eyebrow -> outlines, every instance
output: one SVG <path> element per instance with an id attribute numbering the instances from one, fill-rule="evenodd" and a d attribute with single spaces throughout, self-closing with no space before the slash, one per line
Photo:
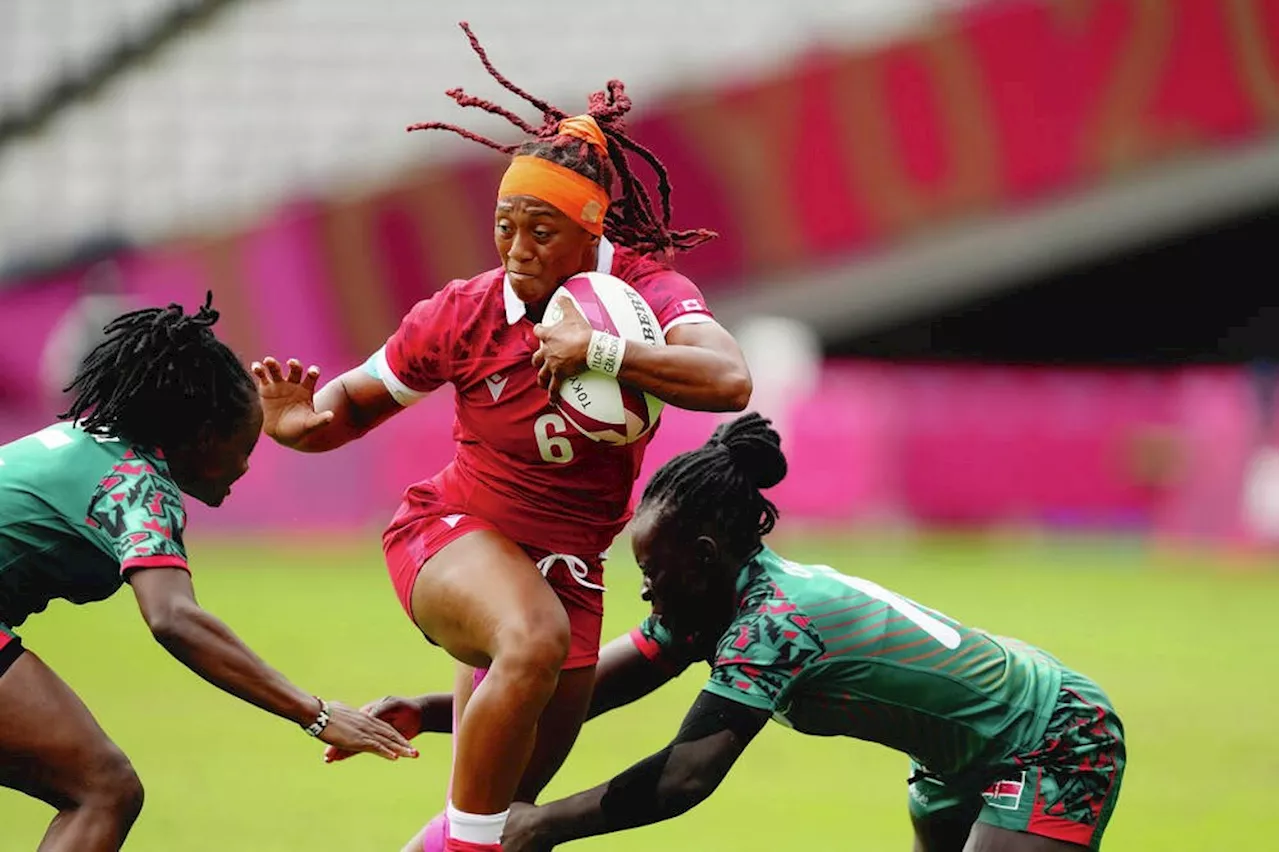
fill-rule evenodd
<path id="1" fill-rule="evenodd" d="M 551 205 L 524 205 L 524 212 L 530 216 L 541 216 L 554 217 L 561 212 Z M 515 210 L 515 205 L 504 202 L 497 205 L 497 211 L 503 213 L 509 213 Z"/>

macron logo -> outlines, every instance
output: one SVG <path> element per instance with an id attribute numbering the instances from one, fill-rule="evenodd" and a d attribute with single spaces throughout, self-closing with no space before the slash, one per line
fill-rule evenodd
<path id="1" fill-rule="evenodd" d="M 489 390 L 494 401 L 498 401 L 507 381 L 507 377 L 502 376 L 499 374 L 495 374 L 485 378 L 485 382 Z"/>
<path id="2" fill-rule="evenodd" d="M 441 518 L 441 520 L 451 528 L 455 528 L 459 521 L 466 516 L 462 514 L 451 514 Z"/>

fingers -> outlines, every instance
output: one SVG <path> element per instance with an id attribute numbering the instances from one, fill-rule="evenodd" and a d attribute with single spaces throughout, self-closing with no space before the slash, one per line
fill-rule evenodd
<path id="1" fill-rule="evenodd" d="M 342 761 L 354 755 L 354 752 L 336 747 L 332 745 L 327 745 L 324 751 L 324 762 L 329 763 Z"/>
<path id="2" fill-rule="evenodd" d="M 281 378 L 280 365 L 273 357 L 267 356 L 261 361 L 256 361 L 251 364 L 251 372 L 257 381 L 260 388 L 267 386 Z"/>
<path id="3" fill-rule="evenodd" d="M 540 323 L 534 325 L 533 334 L 540 340 L 545 340 L 550 336 L 551 332 L 550 328 Z"/>
<path id="4" fill-rule="evenodd" d="M 545 363 L 538 369 L 537 380 L 538 385 L 543 388 L 548 388 L 552 378 L 552 372 L 549 366 Z"/>
<path id="5" fill-rule="evenodd" d="M 314 392 L 320 373 L 318 366 L 312 365 L 304 371 L 301 362 L 293 357 L 287 361 L 287 374 L 278 360 L 269 356 L 251 364 L 250 370 L 261 388 L 274 383 L 283 382 L 300 385 L 310 392 Z"/>
<path id="6" fill-rule="evenodd" d="M 393 755 L 393 759 L 400 757 L 416 758 L 419 756 L 419 752 L 405 741 L 401 740 L 400 742 L 393 742 L 389 747 Z"/>
<path id="7" fill-rule="evenodd" d="M 375 724 L 376 735 L 379 742 L 379 752 L 390 756 L 390 759 L 395 759 L 400 756 L 417 757 L 419 753 L 402 734 L 392 725 L 375 717 L 369 717 Z"/>
<path id="8" fill-rule="evenodd" d="M 420 755 L 417 750 L 407 744 L 403 744 L 386 738 L 379 738 L 367 746 L 365 750 L 370 753 L 378 755 L 389 761 L 395 761 L 402 757 L 416 758 Z"/>
<path id="9" fill-rule="evenodd" d="M 535 369 L 539 369 L 546 360 L 545 347 L 539 347 L 533 354 L 531 357 L 531 362 Z"/>
<path id="10" fill-rule="evenodd" d="M 419 752 L 396 733 L 389 735 L 380 732 L 376 734 L 367 734 L 357 746 L 358 750 L 346 749 L 331 745 L 324 750 L 324 763 L 340 762 L 360 752 L 374 754 L 390 761 L 395 761 L 402 757 L 413 758 L 419 757 Z"/>
<path id="11" fill-rule="evenodd" d="M 317 384 L 320 373 L 319 367 L 315 365 L 311 365 L 306 371 L 301 382 L 302 387 L 309 392 L 314 392 Z M 291 361 L 291 365 L 296 362 Z"/>

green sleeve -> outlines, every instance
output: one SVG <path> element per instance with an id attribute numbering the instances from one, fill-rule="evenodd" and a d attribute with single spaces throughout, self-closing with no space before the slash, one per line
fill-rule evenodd
<path id="1" fill-rule="evenodd" d="M 187 567 L 187 558 L 183 538 L 186 516 L 181 493 L 176 484 L 155 462 L 130 449 L 99 482 L 92 499 L 86 522 L 106 543 L 119 560 L 122 573 L 137 568 L 160 567 Z"/>

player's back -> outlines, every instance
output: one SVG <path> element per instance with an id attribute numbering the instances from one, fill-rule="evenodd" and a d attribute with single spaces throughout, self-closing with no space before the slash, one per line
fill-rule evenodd
<path id="1" fill-rule="evenodd" d="M 799 565 L 766 550 L 753 562 L 735 636 L 727 635 L 718 655 L 722 661 L 751 636 L 770 637 L 795 649 L 789 658 L 790 676 L 777 697 L 775 715 L 779 721 L 809 734 L 851 736 L 884 744 L 910 754 L 935 773 L 951 776 L 1019 754 L 1040 740 L 1059 687 L 1062 665 L 1034 647 L 961 625 L 953 619 L 901 597 L 868 580 L 842 574 L 827 566 Z"/>
<path id="2" fill-rule="evenodd" d="M 131 493 L 131 482 L 153 482 L 157 477 L 141 479 L 133 474 L 153 473 L 158 461 L 139 454 L 137 450 L 113 437 L 90 434 L 68 423 L 59 423 L 0 447 L 0 621 L 15 626 L 33 612 L 43 610 L 51 598 L 64 598 L 76 603 L 104 599 L 121 586 L 120 562 L 111 545 L 112 530 L 102 529 L 141 495 Z M 114 490 L 118 512 L 93 513 L 95 498 Z"/>

